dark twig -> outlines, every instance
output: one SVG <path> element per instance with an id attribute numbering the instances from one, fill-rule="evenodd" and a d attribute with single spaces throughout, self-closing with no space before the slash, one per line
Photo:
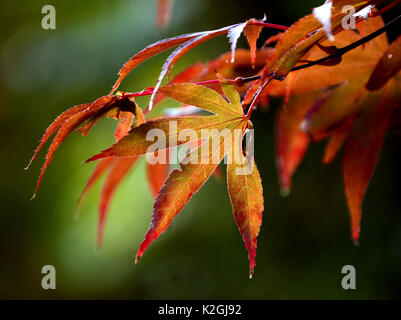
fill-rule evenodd
<path id="1" fill-rule="evenodd" d="M 329 60 L 336 58 L 342 57 L 346 53 L 354 49 L 375 38 L 385 32 L 394 24 L 401 18 L 401 15 L 399 15 L 384 26 L 374 32 L 359 40 L 354 42 L 349 45 L 339 49 L 334 53 L 322 58 L 315 61 L 310 62 L 293 68 L 291 71 L 295 71 L 307 68 L 316 65 L 321 64 Z"/>

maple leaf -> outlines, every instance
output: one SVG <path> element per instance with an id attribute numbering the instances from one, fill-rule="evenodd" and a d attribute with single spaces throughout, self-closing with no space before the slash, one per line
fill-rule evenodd
<path id="1" fill-rule="evenodd" d="M 242 236 L 249 254 L 250 268 L 250 279 L 254 273 L 257 242 L 257 237 L 259 233 L 262 222 L 262 213 L 264 209 L 263 192 L 261 180 L 260 176 L 253 158 L 246 158 L 239 149 L 233 146 L 232 151 L 238 150 L 237 152 L 239 157 L 242 157 L 242 165 L 230 163 L 227 166 L 227 184 L 230 198 L 236 223 Z M 252 167 L 251 174 L 241 175 L 237 173 L 239 168 L 243 170 L 248 166 Z M 235 136 L 232 143 L 240 144 L 239 137 Z"/>
<path id="2" fill-rule="evenodd" d="M 26 169 L 28 169 L 38 153 L 51 136 L 56 133 L 47 153 L 45 162 L 42 167 L 34 194 L 32 198 L 34 198 L 38 190 L 42 178 L 47 168 L 51 162 L 55 153 L 61 144 L 74 130 L 79 128 L 80 133 L 85 136 L 100 118 L 107 116 L 116 119 L 124 119 L 118 123 L 116 131 L 116 137 L 120 137 L 128 125 L 129 128 L 132 117 L 130 116 L 134 111 L 135 103 L 132 98 L 126 97 L 122 91 L 113 96 L 104 96 L 91 103 L 75 106 L 69 109 L 56 118 L 52 124 L 47 128 Z"/>
<path id="3" fill-rule="evenodd" d="M 322 66 L 297 71 L 292 74 L 295 80 L 291 81 L 291 92 L 300 96 L 296 99 L 302 99 L 308 91 L 320 92 L 312 106 L 305 101 L 307 111 L 298 108 L 298 112 L 304 112 L 304 116 L 292 121 L 296 103 L 278 123 L 278 128 L 284 124 L 295 121 L 292 131 L 287 129 L 284 134 L 281 129 L 277 135 L 278 142 L 279 170 L 283 188 L 289 187 L 291 176 L 302 158 L 306 148 L 305 143 L 298 145 L 303 152 L 291 151 L 289 141 L 295 141 L 303 135 L 301 128 L 308 131 L 315 140 L 329 139 L 323 159 L 324 164 L 331 162 L 344 144 L 343 172 L 345 192 L 351 217 L 352 237 L 356 243 L 359 239 L 362 201 L 379 158 L 380 152 L 393 110 L 399 103 L 401 96 L 397 89 L 399 85 L 399 78 L 393 78 L 399 70 L 399 61 L 387 58 L 399 55 L 400 47 L 396 40 L 389 48 L 386 36 L 382 35 L 344 55 L 341 62 L 329 68 Z M 340 48 L 361 38 L 361 34 L 369 34 L 384 26 L 381 17 L 375 17 L 357 24 L 359 35 L 349 29 L 337 34 L 332 46 Z M 288 82 L 276 85 L 272 84 L 268 91 L 269 94 L 286 95 Z M 320 47 L 314 47 L 306 57 L 314 61 L 322 55 Z M 324 41 L 321 46 L 328 46 Z"/>
<path id="4" fill-rule="evenodd" d="M 207 145 L 207 153 L 202 147 L 190 152 L 188 156 L 193 156 L 199 160 L 195 163 L 181 162 L 181 169 L 177 169 L 171 172 L 160 191 L 155 202 L 151 225 L 138 251 L 136 261 L 141 257 L 148 246 L 155 239 L 169 226 L 173 219 L 184 207 L 190 199 L 208 179 L 226 155 L 235 156 L 234 145 L 242 151 L 242 136 L 247 128 L 251 126 L 248 118 L 244 115 L 239 95 L 234 88 L 221 78 L 221 85 L 228 102 L 215 91 L 203 86 L 188 83 L 180 84 L 170 84 L 159 89 L 164 95 L 182 103 L 192 105 L 215 114 L 207 116 L 193 116 L 152 119 L 133 129 L 122 139 L 110 148 L 92 157 L 88 161 L 113 157 L 120 157 L 137 156 L 147 153 L 153 141 L 147 141 L 146 137 L 148 130 L 157 129 L 162 130 L 166 136 L 166 149 L 197 140 L 202 136 L 203 142 L 202 146 Z M 257 169 L 250 159 L 253 170 L 251 176 L 246 178 L 233 178 L 233 171 L 236 165 L 228 165 L 228 171 L 230 194 L 233 205 L 235 218 L 249 253 L 250 267 L 250 275 L 252 275 L 255 263 L 256 238 L 259 232 L 263 207 L 263 198 L 259 175 Z M 184 133 L 188 128 L 197 133 L 196 137 L 180 141 L 172 138 Z M 241 132 L 240 137 L 233 138 L 229 148 L 222 148 L 227 138 L 234 134 L 235 128 Z M 171 121 L 175 122 L 177 127 L 174 131 L 169 128 Z M 209 129 L 207 136 L 203 131 L 201 135 L 201 129 Z M 212 141 L 216 138 L 220 140 L 217 145 Z M 223 137 L 218 136 L 224 131 Z"/>
<path id="5" fill-rule="evenodd" d="M 148 46 L 125 63 L 109 95 L 102 97 L 91 103 L 75 106 L 60 115 L 47 129 L 30 163 L 51 136 L 56 134 L 48 152 L 38 180 L 36 190 L 57 149 L 72 131 L 76 130 L 85 136 L 103 116 L 120 120 L 115 131 L 116 144 L 87 160 L 100 160 L 89 179 L 78 202 L 78 206 L 98 179 L 107 172 L 100 199 L 97 245 L 101 245 L 107 216 L 113 194 L 141 155 L 167 159 L 177 147 L 186 149 L 184 157 L 180 159 L 180 168 L 169 173 L 169 162 L 147 163 L 146 169 L 150 190 L 156 198 L 150 227 L 137 253 L 136 261 L 140 259 L 149 244 L 168 228 L 174 218 L 213 173 L 217 177 L 221 174 L 219 164 L 224 158 L 237 160 L 227 164 L 227 184 L 235 220 L 248 251 L 250 275 L 254 272 L 257 240 L 261 224 L 263 208 L 263 194 L 261 180 L 252 155 L 242 149 L 244 134 L 252 128 L 250 117 L 256 106 L 266 107 L 271 96 L 283 97 L 283 104 L 277 114 L 275 125 L 277 170 L 283 193 L 289 193 L 292 177 L 304 157 L 310 142 L 328 139 L 322 161 L 330 164 L 343 146 L 343 176 L 346 196 L 351 218 L 352 237 L 356 243 L 359 239 L 363 199 L 378 161 L 387 129 L 401 123 L 400 102 L 401 37 L 389 45 L 384 32 L 393 21 L 384 26 L 379 15 L 401 2 L 396 0 L 379 10 L 374 8 L 385 0 L 327 0 L 324 4 L 296 22 L 289 28 L 254 19 L 215 30 L 193 33 L 163 40 Z M 173 47 L 177 47 L 167 58 L 154 88 L 149 87 L 138 93 L 114 92 L 125 77 L 141 63 L 158 54 Z M 199 44 L 223 34 L 228 36 L 231 51 L 205 63 L 197 63 L 184 70 L 164 87 L 162 81 L 179 59 Z M 145 114 L 167 96 L 183 104 L 171 115 L 145 120 Z M 348 13 L 342 9 L 347 5 L 352 5 L 356 11 L 357 32 L 343 29 L 343 20 Z M 257 50 L 256 43 L 263 26 L 286 30 L 269 38 L 261 49 Z M 163 132 L 165 139 L 164 147 L 153 148 L 154 141 L 148 140 L 148 133 L 155 129 Z M 132 99 L 145 95 L 151 95 L 149 105 L 143 112 Z M 164 23 L 169 1 L 159 0 L 160 23 Z M 237 41 L 243 32 L 251 50 L 236 50 Z M 208 111 L 210 115 L 201 115 L 200 110 Z M 246 116 L 242 109 L 250 105 Z M 236 174 L 247 169 L 249 174 Z M 239 94 L 244 95 L 242 104 Z M 363 21 L 369 15 L 369 21 Z"/>
<path id="6" fill-rule="evenodd" d="M 364 95 L 360 102 L 361 108 L 353 124 L 352 130 L 346 140 L 344 149 L 343 164 L 343 176 L 347 201 L 351 215 L 352 238 L 356 243 L 359 241 L 361 214 L 362 216 L 362 202 L 378 161 L 393 109 L 399 104 L 401 96 L 399 89 L 400 83 L 396 84 L 394 80 L 381 90 L 371 94 Z"/>

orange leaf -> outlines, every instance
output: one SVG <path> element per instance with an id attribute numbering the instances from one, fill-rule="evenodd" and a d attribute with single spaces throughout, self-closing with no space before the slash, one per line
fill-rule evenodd
<path id="1" fill-rule="evenodd" d="M 218 164 L 212 163 L 211 159 L 205 159 L 205 164 L 200 163 L 196 164 L 189 163 L 181 166 L 181 170 L 177 169 L 171 172 L 159 193 L 156 199 L 152 216 L 151 226 L 145 236 L 144 240 L 140 246 L 136 256 L 136 262 L 140 259 L 148 246 L 153 240 L 157 239 L 162 232 L 166 230 L 171 223 L 173 219 L 184 207 L 190 199 L 201 187 L 208 179 L 215 169 Z M 202 159 L 201 148 L 195 151 L 198 155 L 198 159 Z M 224 155 L 220 154 L 220 162 Z"/>
<path id="2" fill-rule="evenodd" d="M 347 138 L 352 127 L 353 122 L 355 117 L 351 116 L 346 120 L 344 122 L 340 127 L 335 129 L 330 135 L 328 142 L 327 142 L 323 158 L 322 163 L 327 164 L 333 161 L 341 148 L 345 142 L 346 138 Z"/>
<path id="3" fill-rule="evenodd" d="M 47 141 L 64 123 L 67 119 L 76 114 L 88 108 L 91 104 L 92 103 L 86 103 L 88 104 L 83 104 L 75 106 L 71 108 L 64 112 L 56 118 L 46 130 L 43 136 L 40 141 L 40 143 L 36 149 L 35 148 L 34 154 L 29 163 L 25 169 L 27 170 L 28 169 L 38 153 Z"/>
<path id="4" fill-rule="evenodd" d="M 50 146 L 47 154 L 46 155 L 46 159 L 41 169 L 41 172 L 38 179 L 36 188 L 34 194 L 32 198 L 34 198 L 37 192 L 42 178 L 47 168 L 51 162 L 53 158 L 55 152 L 63 141 L 67 138 L 68 135 L 80 125 L 88 119 L 95 115 L 114 98 L 107 96 L 100 98 L 91 104 L 85 109 L 83 111 L 75 112 L 64 120 Z M 58 119 L 55 120 L 58 122 Z M 78 110 L 81 108 L 77 108 Z"/>
<path id="5" fill-rule="evenodd" d="M 246 37 L 250 47 L 251 53 L 251 60 L 252 68 L 256 67 L 255 66 L 256 54 L 256 48 L 257 50 L 256 43 L 262 29 L 262 26 L 247 24 L 244 29 L 244 34 Z"/>
<path id="6" fill-rule="evenodd" d="M 228 190 L 233 210 L 235 220 L 249 254 L 250 269 L 249 274 L 251 279 L 254 273 L 257 242 L 257 237 L 259 233 L 262 222 L 262 213 L 264 209 L 263 202 L 263 190 L 259 173 L 253 158 L 249 161 L 241 154 L 243 164 L 239 165 L 235 163 L 227 165 L 227 182 Z M 250 174 L 239 174 L 236 169 L 244 169 L 249 165 Z M 241 141 L 237 141 L 233 143 L 241 143 Z"/>
<path id="7" fill-rule="evenodd" d="M 169 165 L 168 161 L 165 162 L 167 163 L 160 163 L 158 162 L 154 164 L 147 162 L 146 166 L 147 176 L 148 181 L 150 189 L 155 199 L 164 183 L 168 175 L 169 171 Z M 168 150 L 161 150 L 157 152 L 160 153 L 164 153 L 164 157 L 167 161 L 168 157 L 169 157 Z"/>
<path id="8" fill-rule="evenodd" d="M 122 119 L 118 124 L 116 128 L 115 135 L 116 142 L 122 139 L 128 132 L 131 127 L 133 118 L 134 118 L 134 114 L 131 112 L 123 111 L 125 112 L 120 112 L 118 119 Z"/>
<path id="9" fill-rule="evenodd" d="M 227 33 L 232 29 L 238 26 L 239 24 L 215 30 L 186 34 L 179 36 L 162 40 L 150 45 L 135 55 L 127 62 L 124 65 L 118 73 L 119 76 L 110 93 L 111 94 L 116 90 L 124 78 L 141 63 L 154 56 L 168 49 L 178 46 L 167 59 L 163 66 L 162 71 L 159 76 L 151 101 L 153 100 L 157 92 L 164 77 L 172 67 L 176 61 L 186 53 L 203 42 L 223 34 Z M 150 110 L 151 108 L 152 102 L 150 105 Z"/>
<path id="10" fill-rule="evenodd" d="M 181 44 L 195 37 L 199 34 L 194 34 L 187 34 L 175 37 L 162 40 L 152 44 L 147 47 L 135 55 L 128 61 L 125 63 L 118 73 L 118 78 L 113 87 L 110 93 L 111 94 L 117 89 L 124 78 L 141 63 L 154 56 L 169 49 Z"/>
<path id="11" fill-rule="evenodd" d="M 371 75 L 366 85 L 366 88 L 371 91 L 377 90 L 381 88 L 392 78 L 401 70 L 401 35 L 392 43 L 384 53 L 382 57 L 374 70 Z"/>
<path id="12" fill-rule="evenodd" d="M 398 89 L 386 87 L 380 91 L 370 94 L 365 95 L 362 102 L 365 106 L 356 118 L 351 132 L 346 142 L 344 151 L 343 162 L 343 174 L 346 196 L 351 216 L 352 238 L 357 243 L 359 239 L 362 204 L 369 183 L 377 164 L 392 111 L 398 101 L 395 101 L 393 96 Z"/>
<path id="13" fill-rule="evenodd" d="M 303 119 L 307 111 L 318 96 L 317 94 L 308 94 L 310 95 L 294 96 L 290 99 L 287 107 L 283 106 L 278 112 L 275 125 L 275 136 L 276 144 L 275 148 L 276 154 L 276 164 L 278 171 L 279 179 L 282 190 L 282 194 L 285 195 L 290 191 L 292 177 L 296 169 L 302 160 L 309 144 L 309 137 L 300 127 Z"/>
<path id="14" fill-rule="evenodd" d="M 232 138 L 233 134 L 238 136 L 238 128 L 242 138 L 245 129 L 249 126 L 248 120 L 243 113 L 239 95 L 235 90 L 222 76 L 218 74 L 222 88 L 228 102 L 215 91 L 198 85 L 187 84 L 170 86 L 166 86 L 163 93 L 183 103 L 196 106 L 212 112 L 216 112 L 221 122 L 210 121 L 211 116 L 199 117 L 197 122 L 200 123 L 201 119 L 206 119 L 202 126 L 212 129 L 220 128 L 207 136 L 196 136 L 188 142 L 198 147 L 195 151 L 191 151 L 180 163 L 181 169 L 177 169 L 171 172 L 157 196 L 155 203 L 150 227 L 137 253 L 136 262 L 141 258 L 144 252 L 152 241 L 158 238 L 160 234 L 166 230 L 176 215 L 181 211 L 191 198 L 211 176 L 225 155 L 233 155 L 232 141 L 227 148 L 227 138 Z M 243 219 L 247 213 L 239 210 L 237 206 L 241 198 L 234 197 L 235 208 L 234 213 L 249 252 L 251 273 L 253 272 L 255 256 L 257 229 L 252 221 L 252 232 L 245 230 L 247 222 Z M 249 215 L 254 219 L 255 213 L 253 208 L 249 207 Z M 260 195 L 258 206 L 263 209 L 263 199 Z M 237 147 L 242 150 L 239 138 Z M 231 187 L 235 187 L 236 182 L 232 181 Z M 186 118 L 182 117 L 174 120 L 179 121 Z M 216 146 L 215 140 L 216 136 L 219 140 Z M 204 142 L 199 149 L 199 141 Z M 239 178 L 239 184 L 244 180 Z"/>

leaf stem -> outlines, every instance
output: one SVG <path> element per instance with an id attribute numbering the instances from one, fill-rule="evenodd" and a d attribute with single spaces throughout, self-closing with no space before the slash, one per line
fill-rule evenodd
<path id="1" fill-rule="evenodd" d="M 286 30 L 290 28 L 289 27 L 281 25 L 269 23 L 267 23 L 260 21 L 250 21 L 249 24 L 254 25 L 270 28 L 271 28 L 282 30 Z"/>
<path id="2" fill-rule="evenodd" d="M 261 94 L 268 84 L 270 84 L 274 77 L 272 76 L 270 76 L 258 89 L 250 105 L 247 113 L 245 117 L 248 120 L 250 120 L 251 115 L 258 98 L 259 98 L 260 94 Z"/>

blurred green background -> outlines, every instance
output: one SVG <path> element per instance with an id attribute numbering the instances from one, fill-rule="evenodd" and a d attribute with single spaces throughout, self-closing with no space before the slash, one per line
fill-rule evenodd
<path id="1" fill-rule="evenodd" d="M 73 105 L 91 101 L 108 93 L 123 62 L 150 43 L 169 36 L 218 28 L 254 17 L 261 18 L 265 12 L 269 21 L 289 25 L 324 1 L 253 1 L 175 0 L 171 25 L 162 31 L 155 26 L 156 5 L 152 0 L 86 1 L 37 1 L 2 1 L 0 5 L 1 32 L 0 37 L 0 131 L 2 136 L 0 166 L 1 187 L 0 240 L 0 298 L 69 299 L 95 298 L 150 299 L 321 299 L 396 298 L 401 296 L 401 245 L 400 182 L 401 174 L 400 131 L 393 130 L 389 133 L 380 162 L 367 194 L 362 224 L 361 245 L 356 249 L 349 239 L 348 214 L 343 194 L 340 158 L 327 167 L 321 164 L 322 144 L 314 144 L 296 174 L 291 195 L 285 199 L 280 196 L 274 161 L 273 123 L 274 112 L 254 113 L 253 120 L 256 131 L 256 158 L 263 180 L 265 203 L 263 225 L 259 239 L 256 273 L 253 280 L 249 280 L 247 254 L 232 216 L 225 183 L 211 179 L 176 219 L 170 229 L 151 245 L 138 265 L 134 265 L 135 253 L 148 227 L 152 210 L 152 199 L 145 180 L 143 159 L 125 180 L 115 196 L 107 224 L 103 249 L 98 253 L 95 248 L 99 183 L 82 207 L 80 220 L 74 222 L 73 215 L 76 201 L 94 165 L 80 163 L 113 142 L 114 120 L 104 120 L 85 138 L 74 132 L 60 148 L 44 178 L 37 199 L 30 201 L 44 156 L 43 150 L 29 172 L 23 170 L 47 125 L 60 113 Z M 121 89 L 133 92 L 154 84 L 166 53 L 146 62 L 123 82 Z M 202 45 L 187 55 L 173 68 L 173 74 L 192 63 L 213 58 L 228 50 L 229 44 L 224 36 Z M 357 272 L 357 290 L 344 291 L 341 287 L 341 267 L 347 264 L 355 265 Z M 41 267 L 47 264 L 54 265 L 57 273 L 57 290 L 44 291 L 41 287 Z M 55 5 L 57 13 L 57 30 L 41 29 L 41 7 L 47 4 Z M 264 30 L 263 37 L 272 34 Z M 142 107 L 147 100 L 140 100 Z"/>

